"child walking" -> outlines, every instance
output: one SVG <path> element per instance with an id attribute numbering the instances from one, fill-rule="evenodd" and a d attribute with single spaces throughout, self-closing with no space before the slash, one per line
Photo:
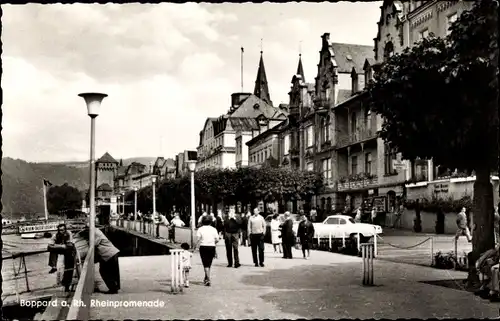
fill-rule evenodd
<path id="1" fill-rule="evenodd" d="M 182 252 L 181 257 L 183 264 L 183 269 L 182 274 L 183 272 L 184 287 L 189 287 L 189 281 L 188 276 L 189 278 L 189 272 L 191 268 L 191 259 L 193 254 L 189 251 L 190 247 L 188 243 L 183 243 L 182 242 L 181 247 L 184 251 Z"/>

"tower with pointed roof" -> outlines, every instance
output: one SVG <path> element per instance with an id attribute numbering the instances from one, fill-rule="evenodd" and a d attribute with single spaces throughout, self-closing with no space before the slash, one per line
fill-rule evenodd
<path id="1" fill-rule="evenodd" d="M 106 191 L 114 185 L 114 180 L 116 176 L 119 163 L 107 152 L 103 156 L 96 161 L 96 186 L 99 191 L 99 187 L 106 189 Z"/>
<path id="2" fill-rule="evenodd" d="M 273 105 L 270 97 L 270 93 L 269 91 L 267 78 L 264 65 L 263 56 L 263 51 L 261 51 L 260 54 L 260 58 L 259 65 L 256 78 L 254 91 L 254 95 L 258 97 L 266 102 L 272 106 Z"/>

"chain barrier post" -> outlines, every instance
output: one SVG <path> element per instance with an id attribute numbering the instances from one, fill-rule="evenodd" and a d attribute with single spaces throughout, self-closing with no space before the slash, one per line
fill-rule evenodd
<path id="1" fill-rule="evenodd" d="M 171 260 L 171 289 L 172 293 L 179 293 L 183 291 L 183 287 L 182 272 L 183 268 L 182 255 L 183 250 L 175 249 L 170 250 Z"/>
<path id="2" fill-rule="evenodd" d="M 346 245 L 345 244 L 345 235 L 343 232 L 342 237 L 342 246 L 344 249 Z"/>
<path id="3" fill-rule="evenodd" d="M 361 248 L 360 239 L 360 235 L 361 234 L 357 233 L 357 249 L 359 254 L 359 252 Z"/>
<path id="4" fill-rule="evenodd" d="M 377 234 L 376 227 L 374 227 L 374 252 L 373 256 L 376 257 L 377 257 L 378 253 L 377 240 Z"/>
<path id="5" fill-rule="evenodd" d="M 433 256 L 434 250 L 434 239 L 431 235 L 430 240 L 430 246 L 431 262 L 431 267 L 434 266 L 434 254 Z"/>
<path id="6" fill-rule="evenodd" d="M 332 235 L 330 230 L 329 235 L 329 251 L 332 251 Z"/>
<path id="7" fill-rule="evenodd" d="M 456 270 L 459 264 L 458 263 L 458 249 L 457 251 L 458 245 L 458 239 L 459 238 L 455 237 L 454 245 L 455 249 L 455 261 L 454 265 L 455 265 L 454 267 Z"/>
<path id="8" fill-rule="evenodd" d="M 363 280 L 362 284 L 365 286 L 372 286 L 374 283 L 373 259 L 374 257 L 374 245 L 371 243 L 363 243 L 365 244 L 361 244 L 362 261 L 363 269 Z"/>

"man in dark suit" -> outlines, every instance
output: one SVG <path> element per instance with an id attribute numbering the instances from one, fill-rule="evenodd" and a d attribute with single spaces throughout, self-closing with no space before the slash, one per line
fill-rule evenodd
<path id="1" fill-rule="evenodd" d="M 289 212 L 285 212 L 284 216 L 285 220 L 284 224 L 283 222 L 281 233 L 282 237 L 283 251 L 284 255 L 283 258 L 287 259 L 291 259 L 293 258 L 292 253 L 292 248 L 295 244 L 295 236 L 293 230 L 293 222 Z"/>
<path id="2" fill-rule="evenodd" d="M 240 219 L 236 217 L 234 209 L 230 209 L 227 220 L 224 221 L 223 227 L 227 259 L 228 261 L 228 267 L 233 267 L 233 251 L 234 253 L 234 267 L 236 268 L 240 267 L 238 246 L 239 244 L 239 236 L 241 227 L 241 223 Z"/>

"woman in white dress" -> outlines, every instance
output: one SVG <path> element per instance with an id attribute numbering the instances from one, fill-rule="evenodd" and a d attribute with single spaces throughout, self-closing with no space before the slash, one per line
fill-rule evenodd
<path id="1" fill-rule="evenodd" d="M 281 252 L 282 254 L 281 243 L 281 239 L 280 222 L 278 219 L 278 214 L 274 214 L 273 219 L 272 219 L 270 224 L 271 234 L 271 242 L 273 245 L 275 254 L 278 250 L 280 254 Z"/>

